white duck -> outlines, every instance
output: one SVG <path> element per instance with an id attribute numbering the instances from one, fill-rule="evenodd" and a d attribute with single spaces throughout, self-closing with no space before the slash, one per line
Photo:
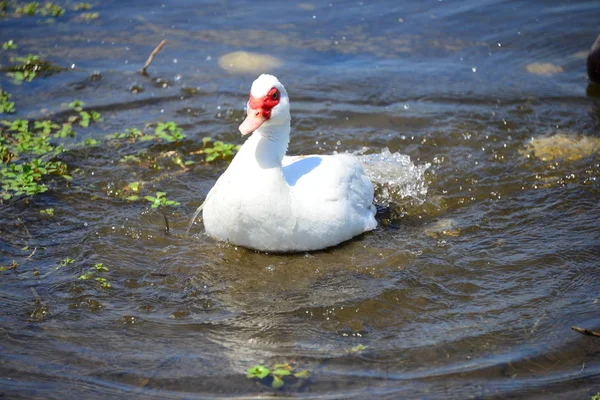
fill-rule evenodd
<path id="1" fill-rule="evenodd" d="M 272 75 L 263 74 L 253 82 L 247 107 L 247 117 L 238 129 L 244 135 L 254 132 L 243 145 L 226 171 L 222 174 L 208 194 L 203 206 L 203 216 L 206 233 L 216 239 L 252 249 L 268 252 L 284 252 L 317 250 L 336 245 L 364 232 L 375 229 L 377 225 L 373 200 L 373 186 L 356 157 L 349 155 L 317 155 L 290 157 L 285 156 L 289 140 L 290 128 L 290 102 L 284 86 Z M 202 208 L 201 206 L 194 217 L 193 221 Z"/>

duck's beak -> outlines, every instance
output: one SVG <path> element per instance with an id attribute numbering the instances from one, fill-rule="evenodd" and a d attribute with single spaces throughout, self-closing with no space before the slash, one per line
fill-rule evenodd
<path id="1" fill-rule="evenodd" d="M 266 119 L 263 115 L 262 111 L 259 109 L 254 109 L 248 106 L 247 116 L 239 127 L 239 130 L 243 136 L 253 132 L 261 126 L 266 120 Z"/>

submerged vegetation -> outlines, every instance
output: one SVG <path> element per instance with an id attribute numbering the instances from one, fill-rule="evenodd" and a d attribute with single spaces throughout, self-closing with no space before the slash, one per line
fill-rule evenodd
<path id="1" fill-rule="evenodd" d="M 105 272 L 107 272 L 110 270 L 101 263 L 96 263 L 93 267 L 89 268 L 89 270 L 79 276 L 77 280 L 92 280 L 97 281 L 101 288 L 107 289 L 112 287 L 111 283 L 104 277 L 99 275 Z"/>
<path id="2" fill-rule="evenodd" d="M 5 113 L 14 113 L 15 111 L 15 103 L 9 100 L 13 96 L 11 95 L 0 88 L 0 114 Z"/>
<path id="3" fill-rule="evenodd" d="M 258 379 L 264 383 L 270 385 L 273 389 L 278 389 L 284 386 L 286 380 L 295 380 L 308 378 L 311 373 L 307 370 L 303 370 L 295 371 L 290 364 L 284 363 L 286 364 L 276 364 L 269 368 L 263 365 L 255 365 L 247 370 L 247 378 L 254 379 Z"/>
<path id="4" fill-rule="evenodd" d="M 180 205 L 180 203 L 172 200 L 168 200 L 166 197 L 166 193 L 164 192 L 156 192 L 156 197 L 152 196 L 145 196 L 145 200 L 152 202 L 152 208 L 157 208 L 160 206 L 176 206 Z"/>
<path id="5" fill-rule="evenodd" d="M 17 18 L 26 17 L 35 17 L 46 18 L 50 23 L 55 18 L 63 17 L 63 16 L 75 13 L 76 17 L 72 20 L 85 20 L 84 14 L 97 14 L 93 19 L 96 19 L 99 13 L 96 12 L 92 13 L 86 12 L 93 8 L 92 3 L 82 2 L 76 3 L 71 5 L 69 2 L 53 2 L 47 1 L 43 2 L 10 2 L 3 0 L 0 3 L 0 16 Z"/>
<path id="6" fill-rule="evenodd" d="M 205 137 L 202 139 L 203 147 L 196 154 L 205 154 L 205 158 L 206 162 L 212 162 L 218 160 L 231 160 L 235 154 L 240 149 L 241 145 L 236 145 L 229 143 L 225 143 L 221 141 L 215 141 L 210 137 Z M 208 145 L 212 142 L 212 146 Z"/>

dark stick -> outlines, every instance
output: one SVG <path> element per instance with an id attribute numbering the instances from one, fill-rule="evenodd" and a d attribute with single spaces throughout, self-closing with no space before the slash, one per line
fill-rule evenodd
<path id="1" fill-rule="evenodd" d="M 596 337 L 600 337 L 600 333 L 592 331 L 587 329 L 574 326 L 572 326 L 571 329 L 575 331 L 584 335 Z"/>
<path id="2" fill-rule="evenodd" d="M 165 231 L 168 235 L 170 232 L 169 222 L 167 217 L 165 213 L 163 212 L 162 214 L 164 218 L 165 222 Z"/>
<path id="3" fill-rule="evenodd" d="M 166 38 L 159 43 L 159 44 L 151 53 L 148 58 L 145 64 L 141 69 L 141 72 L 145 74 L 147 69 L 152 62 L 157 53 L 162 49 L 167 42 Z"/>

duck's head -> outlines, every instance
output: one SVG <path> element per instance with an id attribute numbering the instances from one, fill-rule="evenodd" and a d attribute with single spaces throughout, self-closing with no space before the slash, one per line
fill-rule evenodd
<path id="1" fill-rule="evenodd" d="M 250 93 L 249 100 L 247 104 L 247 117 L 239 127 L 240 132 L 245 135 L 255 131 L 260 127 L 267 128 L 275 128 L 279 126 L 289 126 L 290 120 L 290 109 L 289 98 L 284 87 L 274 75 L 262 74 L 253 82 Z"/>

